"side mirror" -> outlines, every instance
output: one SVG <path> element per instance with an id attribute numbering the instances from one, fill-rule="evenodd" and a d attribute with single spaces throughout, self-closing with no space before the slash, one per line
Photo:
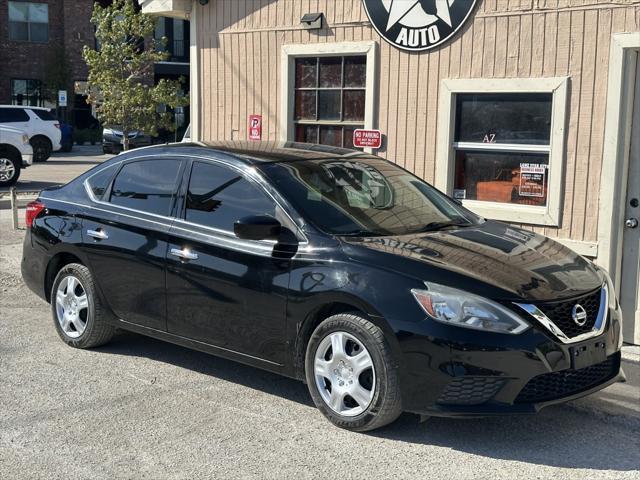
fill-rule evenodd
<path id="1" fill-rule="evenodd" d="M 237 237 L 241 239 L 254 240 L 277 239 L 281 231 L 281 224 L 274 218 L 268 215 L 257 215 L 255 216 L 248 216 L 236 221 L 234 224 L 234 232 Z"/>

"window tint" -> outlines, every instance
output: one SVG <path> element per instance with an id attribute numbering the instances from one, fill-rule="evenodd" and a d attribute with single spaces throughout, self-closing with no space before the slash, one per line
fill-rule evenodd
<path id="1" fill-rule="evenodd" d="M 463 142 L 493 143 L 536 144 L 548 145 L 550 140 L 552 94 L 526 93 L 500 93 L 496 94 L 460 94 L 456 96 L 457 110 L 456 141 Z"/>
<path id="2" fill-rule="evenodd" d="M 56 120 L 54 116 L 48 111 L 44 110 L 34 109 L 36 110 L 32 110 L 41 120 L 48 121 L 54 121 Z"/>
<path id="3" fill-rule="evenodd" d="M 160 215 L 168 215 L 176 189 L 181 160 L 164 159 L 166 160 L 147 160 L 135 162 L 124 165 L 114 180 L 110 198 L 111 203 L 125 207 Z"/>
<path id="4" fill-rule="evenodd" d="M 24 110 L 20 108 L 0 108 L 0 123 L 24 122 L 28 122 L 30 118 Z"/>
<path id="5" fill-rule="evenodd" d="M 244 217 L 252 215 L 267 215 L 276 216 L 276 203 L 262 191 L 258 186 L 246 179 L 239 173 L 226 167 L 196 162 L 192 168 L 191 176 L 187 198 L 186 215 L 187 221 L 222 230 L 232 232 L 234 222 Z"/>
<path id="6" fill-rule="evenodd" d="M 96 199 L 101 199 L 104 193 L 108 187 L 110 181 L 117 168 L 116 164 L 105 168 L 92 176 L 86 181 L 93 194 Z"/>

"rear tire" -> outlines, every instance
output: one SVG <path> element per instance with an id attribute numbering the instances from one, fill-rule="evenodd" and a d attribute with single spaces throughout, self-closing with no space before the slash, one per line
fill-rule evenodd
<path id="1" fill-rule="evenodd" d="M 30 141 L 33 150 L 34 162 L 46 162 L 50 158 L 52 151 L 52 145 L 50 140 L 42 136 L 33 137 Z"/>
<path id="2" fill-rule="evenodd" d="M 110 341 L 116 331 L 113 325 L 114 317 L 102 303 L 97 293 L 94 281 L 90 271 L 85 265 L 73 263 L 65 266 L 59 271 L 53 283 L 50 297 L 53 319 L 56 330 L 63 341 L 72 347 L 84 349 L 100 346 Z"/>
<path id="3" fill-rule="evenodd" d="M 399 379 L 399 375 L 390 348 L 382 330 L 359 314 L 338 314 L 324 320 L 314 331 L 308 343 L 305 361 L 305 371 L 308 388 L 316 406 L 328 420 L 338 427 L 359 432 L 369 431 L 386 425 L 395 421 L 402 412 Z"/>
<path id="4" fill-rule="evenodd" d="M 22 160 L 20 155 L 11 151 L 7 152 L 0 152 L 0 187 L 8 187 L 14 185 L 17 181 L 21 172 L 21 166 Z"/>

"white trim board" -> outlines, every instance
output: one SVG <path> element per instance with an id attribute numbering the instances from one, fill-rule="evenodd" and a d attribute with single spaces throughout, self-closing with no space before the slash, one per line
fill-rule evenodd
<path id="1" fill-rule="evenodd" d="M 480 215 L 488 218 L 511 222 L 542 225 L 558 226 L 560 222 L 563 190 L 562 182 L 565 159 L 565 137 L 568 77 L 552 77 L 548 78 L 468 79 L 442 79 L 438 112 L 438 124 L 435 186 L 446 193 L 451 194 L 453 189 L 454 150 L 453 141 L 455 126 L 455 95 L 459 93 L 552 93 L 553 97 L 549 163 L 549 173 L 547 203 L 547 207 L 540 207 L 477 201 L 463 201 L 464 205 Z"/>
<path id="2" fill-rule="evenodd" d="M 281 51 L 281 83 L 280 128 L 279 137 L 281 141 L 294 141 L 294 116 L 295 58 L 307 56 L 313 57 L 330 56 L 366 55 L 366 84 L 365 113 L 364 128 L 369 129 L 375 128 L 377 121 L 376 102 L 378 91 L 377 66 L 377 43 L 373 41 L 365 41 L 361 42 L 350 42 L 299 44 L 283 45 Z"/>
<path id="3" fill-rule="evenodd" d="M 622 254 L 623 224 L 624 212 L 622 206 L 626 193 L 630 140 L 631 118 L 633 106 L 629 98 L 633 98 L 633 91 L 635 79 L 635 71 L 640 49 L 640 32 L 613 34 L 610 49 L 604 142 L 600 186 L 598 233 L 599 253 L 597 263 L 609 271 L 617 289 L 619 291 Z"/>

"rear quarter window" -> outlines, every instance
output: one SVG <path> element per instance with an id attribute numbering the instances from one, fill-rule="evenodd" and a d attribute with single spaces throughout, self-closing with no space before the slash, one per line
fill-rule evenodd
<path id="1" fill-rule="evenodd" d="M 97 200 L 101 200 L 104 194 L 108 187 L 111 180 L 117 169 L 117 165 L 111 165 L 101 170 L 88 178 L 86 182 L 93 195 Z"/>
<path id="2" fill-rule="evenodd" d="M 54 116 L 48 111 L 44 110 L 39 110 L 35 109 L 31 111 L 34 112 L 41 120 L 48 121 L 54 121 L 56 120 Z"/>

